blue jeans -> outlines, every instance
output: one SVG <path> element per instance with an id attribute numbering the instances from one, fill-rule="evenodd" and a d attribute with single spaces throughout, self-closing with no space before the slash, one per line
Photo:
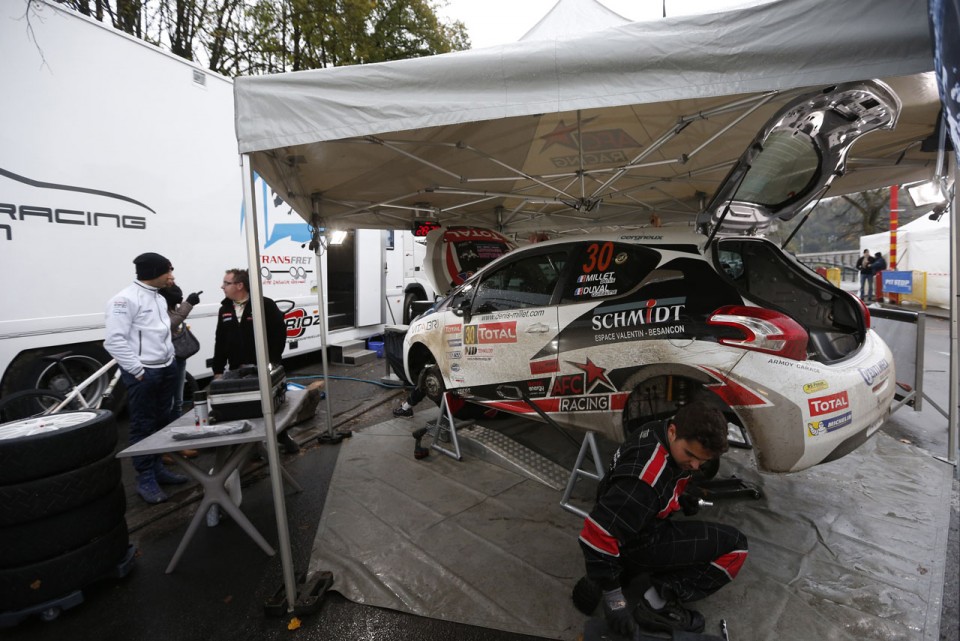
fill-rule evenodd
<path id="1" fill-rule="evenodd" d="M 860 298 L 873 297 L 873 288 L 874 276 L 871 274 L 860 273 Z M 864 286 L 866 283 L 866 294 Z"/>
<path id="2" fill-rule="evenodd" d="M 177 373 L 177 367 L 174 361 L 165 367 L 145 369 L 142 380 L 138 380 L 126 371 L 122 371 L 121 378 L 127 389 L 129 417 L 129 444 L 132 445 L 149 436 L 167 424 L 170 415 Z M 156 454 L 132 457 L 135 470 L 139 473 L 153 469 L 158 457 Z"/>
<path id="3" fill-rule="evenodd" d="M 183 402 L 183 392 L 186 376 L 186 359 L 175 358 L 174 362 L 177 367 L 176 378 L 174 389 L 172 407 L 169 422 L 176 420 L 182 416 Z"/>

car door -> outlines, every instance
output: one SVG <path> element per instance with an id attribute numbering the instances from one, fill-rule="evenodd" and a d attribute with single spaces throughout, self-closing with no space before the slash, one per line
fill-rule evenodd
<path id="1" fill-rule="evenodd" d="M 459 364 L 454 358 L 448 365 L 451 379 L 456 387 L 469 387 L 471 395 L 488 398 L 500 398 L 497 388 L 503 384 L 525 383 L 522 388 L 533 396 L 545 394 L 550 375 L 558 369 L 557 352 L 558 317 L 555 302 L 555 292 L 567 261 L 568 245 L 553 245 L 523 252 L 480 277 L 474 285 L 467 312 L 461 317 L 462 325 L 460 333 L 462 352 Z M 545 380 L 540 388 L 530 379 Z"/>

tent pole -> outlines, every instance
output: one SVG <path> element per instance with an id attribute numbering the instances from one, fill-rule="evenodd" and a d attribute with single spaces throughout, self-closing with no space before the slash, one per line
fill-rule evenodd
<path id="1" fill-rule="evenodd" d="M 951 295 L 950 312 L 950 350 L 949 396 L 948 461 L 955 466 L 955 477 L 957 472 L 958 442 L 958 386 L 960 384 L 960 372 L 958 366 L 959 355 L 958 350 L 958 305 L 960 305 L 960 280 L 958 272 L 958 251 L 960 251 L 960 230 L 957 226 L 958 197 L 957 190 L 957 155 L 949 154 L 947 175 L 953 175 L 952 195 L 948 204 L 950 225 L 953 236 L 950 255 L 950 291 Z"/>
<path id="2" fill-rule="evenodd" d="M 320 230 L 320 218 L 317 211 L 318 199 L 314 197 L 313 202 L 314 210 L 311 223 L 313 230 L 312 245 L 315 253 L 317 284 L 321 346 L 321 356 L 325 397 L 326 434 L 321 436 L 321 442 L 333 442 L 333 424 L 331 406 L 331 394 L 328 370 L 328 352 L 327 309 L 324 284 L 326 271 L 322 269 L 321 255 L 324 249 L 323 234 Z"/>
<path id="3" fill-rule="evenodd" d="M 243 153 L 241 157 L 247 250 L 249 271 L 252 275 L 250 279 L 250 303 L 253 316 L 253 324 L 259 383 L 265 428 L 266 448 L 278 535 L 278 546 L 280 551 L 288 614 L 293 612 L 297 597 L 290 542 L 277 443 L 276 423 L 273 405 L 271 376 L 266 337 L 266 331 L 263 307 L 263 292 L 259 268 L 260 262 L 254 182 L 254 176 L 249 155 Z"/>

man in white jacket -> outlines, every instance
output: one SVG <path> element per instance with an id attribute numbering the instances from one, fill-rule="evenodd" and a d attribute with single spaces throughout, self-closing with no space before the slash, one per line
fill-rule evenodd
<path id="1" fill-rule="evenodd" d="M 166 301 L 157 290 L 174 284 L 173 266 L 168 259 L 156 253 L 148 252 L 135 257 L 136 280 L 118 293 L 108 302 L 105 314 L 106 334 L 104 346 L 121 368 L 121 378 L 127 389 L 130 422 L 129 441 L 131 445 L 149 436 L 166 424 L 172 402 L 177 373 Z M 158 454 L 133 457 L 133 464 L 137 474 L 137 492 L 147 502 L 153 504 L 164 502 L 169 498 L 159 484 L 183 484 L 189 479 L 166 470 Z"/>

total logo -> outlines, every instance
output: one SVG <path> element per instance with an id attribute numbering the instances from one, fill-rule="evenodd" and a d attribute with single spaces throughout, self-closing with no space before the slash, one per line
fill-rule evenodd
<path id="1" fill-rule="evenodd" d="M 464 329 L 464 343 L 467 345 L 500 343 L 517 343 L 516 321 L 509 322 L 490 323 L 475 325 L 467 325 Z"/>
<path id="2" fill-rule="evenodd" d="M 849 409 L 849 403 L 848 396 L 846 391 L 842 391 L 835 394 L 814 398 L 808 400 L 808 405 L 811 416 L 817 416 L 843 410 Z"/>

